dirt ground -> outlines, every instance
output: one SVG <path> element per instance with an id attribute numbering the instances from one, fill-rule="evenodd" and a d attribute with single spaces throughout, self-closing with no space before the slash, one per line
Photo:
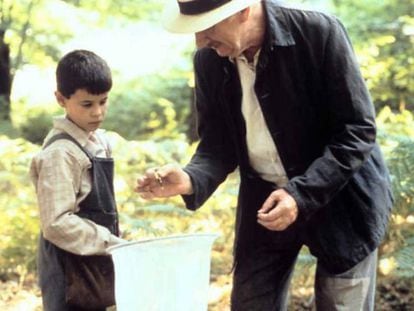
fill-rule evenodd
<path id="1" fill-rule="evenodd" d="M 414 291 L 413 293 L 414 280 L 410 279 L 382 278 L 377 282 L 376 305 L 375 309 L 378 311 L 414 311 Z M 316 310 L 314 306 L 312 297 L 311 295 L 303 296 L 293 295 L 291 298 L 291 306 L 288 311 L 312 311 Z"/>
<path id="2" fill-rule="evenodd" d="M 414 295 L 413 291 L 414 283 L 414 279 L 408 279 L 384 278 L 377 281 L 376 310 L 381 311 L 410 311 L 414 310 Z M 0 310 L 5 311 L 42 311 L 40 293 L 35 283 L 34 277 L 28 277 L 22 285 L 17 281 L 0 282 Z M 213 283 L 211 287 L 209 311 L 229 311 L 229 306 L 228 301 L 231 289 L 231 285 L 227 282 L 222 281 L 218 287 Z M 315 311 L 312 298 L 311 289 L 300 291 L 293 291 L 290 303 L 289 311 Z"/>

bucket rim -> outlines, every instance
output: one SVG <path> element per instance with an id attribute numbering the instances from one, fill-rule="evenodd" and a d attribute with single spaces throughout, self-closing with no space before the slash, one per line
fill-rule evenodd
<path id="1" fill-rule="evenodd" d="M 210 237 L 215 239 L 219 237 L 221 235 L 217 233 L 190 233 L 188 234 L 177 234 L 165 236 L 157 237 L 146 238 L 134 241 L 131 241 L 111 246 L 106 249 L 107 252 L 111 254 L 112 252 L 121 248 L 127 247 L 133 245 L 140 244 L 144 244 L 156 241 L 162 241 L 176 239 L 183 239 L 195 237 Z"/>

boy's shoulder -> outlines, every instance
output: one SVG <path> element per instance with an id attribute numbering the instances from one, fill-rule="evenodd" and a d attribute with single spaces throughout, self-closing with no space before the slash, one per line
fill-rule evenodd
<path id="1" fill-rule="evenodd" d="M 105 129 L 100 128 L 95 131 L 95 135 L 97 135 L 100 139 L 106 143 L 110 144 L 110 141 L 108 133 Z"/>
<path id="2" fill-rule="evenodd" d="M 95 131 L 95 135 L 99 137 L 100 142 L 104 148 L 106 150 L 107 150 L 110 156 L 112 155 L 112 151 L 113 139 L 107 130 L 100 128 Z"/>
<path id="3" fill-rule="evenodd" d="M 76 162 L 82 166 L 88 166 L 90 163 L 90 161 L 86 154 L 81 150 L 77 144 L 69 139 L 64 138 L 55 140 L 51 144 L 47 145 L 48 141 L 58 134 L 66 133 L 55 129 L 52 129 L 46 137 L 41 150 L 35 155 L 33 161 L 36 162 L 50 163 L 52 165 L 59 162 L 64 164 L 71 165 Z"/>

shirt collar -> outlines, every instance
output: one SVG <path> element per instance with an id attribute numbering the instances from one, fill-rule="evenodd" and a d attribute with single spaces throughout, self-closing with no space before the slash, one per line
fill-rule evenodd
<path id="1" fill-rule="evenodd" d="M 88 141 L 90 136 L 93 132 L 90 133 L 82 129 L 65 116 L 58 116 L 60 117 L 55 117 L 53 120 L 53 125 L 56 130 L 62 131 L 67 133 L 71 136 L 81 144 L 84 148 Z"/>
<path id="2" fill-rule="evenodd" d="M 259 56 L 261 49 L 258 49 L 258 52 L 257 50 L 254 56 L 253 63 L 253 64 L 248 62 L 248 61 L 244 54 L 242 54 L 238 56 L 233 58 L 229 57 L 230 62 L 236 64 L 236 61 L 240 61 L 245 63 L 249 65 L 250 66 L 256 67 L 256 66 L 258 62 Z"/>
<path id="3" fill-rule="evenodd" d="M 269 42 L 270 47 L 277 46 L 288 46 L 295 45 L 295 41 L 294 39 L 283 11 L 283 7 L 276 1 L 272 1 L 264 1 L 263 4 L 264 9 L 266 18 L 266 29 L 265 42 Z"/>

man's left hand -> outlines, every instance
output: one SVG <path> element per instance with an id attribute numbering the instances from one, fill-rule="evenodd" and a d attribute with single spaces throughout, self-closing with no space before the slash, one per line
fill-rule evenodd
<path id="1" fill-rule="evenodd" d="M 286 229 L 291 224 L 296 221 L 298 214 L 298 209 L 297 204 L 295 200 L 289 193 L 282 189 L 279 189 L 272 192 L 258 211 L 257 215 L 258 223 L 270 230 L 275 231 L 282 231 Z"/>

